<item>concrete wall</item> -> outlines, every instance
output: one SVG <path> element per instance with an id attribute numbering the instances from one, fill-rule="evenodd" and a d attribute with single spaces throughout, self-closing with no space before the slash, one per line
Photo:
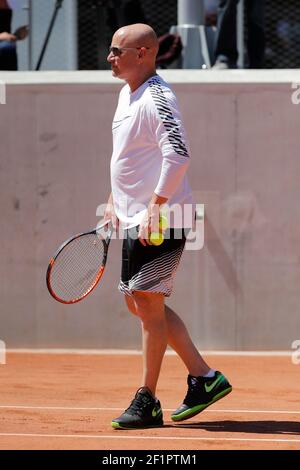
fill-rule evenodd
<path id="1" fill-rule="evenodd" d="M 300 141 L 300 107 L 291 103 L 291 82 L 300 82 L 298 71 L 234 72 L 167 71 L 161 74 L 174 84 L 182 110 L 191 145 L 193 162 L 190 171 L 190 178 L 197 202 L 206 203 L 205 246 L 202 251 L 186 251 L 178 272 L 174 293 L 169 302 L 185 320 L 199 349 L 242 349 L 247 350 L 290 349 L 292 341 L 300 338 Z M 111 150 L 111 123 L 121 83 L 110 78 L 109 72 L 79 73 L 1 74 L 0 79 L 7 83 L 7 105 L 0 105 L 0 206 L 1 220 L 0 243 L 0 337 L 10 347 L 27 347 L 140 348 L 140 333 L 138 321 L 129 315 L 117 290 L 120 267 L 120 241 L 112 241 L 106 273 L 102 282 L 90 297 L 74 306 L 66 306 L 56 303 L 49 295 L 45 285 L 45 273 L 49 258 L 63 239 L 97 224 L 96 207 L 107 199 L 109 191 L 109 165 Z"/>

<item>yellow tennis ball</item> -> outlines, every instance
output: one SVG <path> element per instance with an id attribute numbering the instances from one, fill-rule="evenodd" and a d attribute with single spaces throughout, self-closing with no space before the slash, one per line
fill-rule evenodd
<path id="1" fill-rule="evenodd" d="M 166 216 L 162 215 L 160 215 L 159 224 L 159 228 L 164 231 L 165 230 L 168 228 L 168 220 Z"/>
<path id="2" fill-rule="evenodd" d="M 164 240 L 164 237 L 162 233 L 158 232 L 152 232 L 150 235 L 149 240 L 152 245 L 158 246 L 162 244 Z"/>

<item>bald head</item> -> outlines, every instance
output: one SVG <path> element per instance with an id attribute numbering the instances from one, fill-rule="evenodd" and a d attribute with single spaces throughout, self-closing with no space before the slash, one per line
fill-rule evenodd
<path id="1" fill-rule="evenodd" d="M 120 47 L 144 47 L 149 48 L 148 56 L 154 58 L 156 57 L 159 48 L 158 41 L 155 31 L 148 25 L 139 23 L 121 27 L 114 35 L 113 40 L 115 40 L 119 43 Z"/>
<path id="2" fill-rule="evenodd" d="M 156 58 L 159 47 L 157 36 L 152 28 L 145 24 L 132 24 L 121 28 L 117 30 L 112 39 L 110 50 L 107 60 L 111 65 L 113 76 L 117 77 L 126 81 L 132 92 L 150 77 L 156 74 Z"/>

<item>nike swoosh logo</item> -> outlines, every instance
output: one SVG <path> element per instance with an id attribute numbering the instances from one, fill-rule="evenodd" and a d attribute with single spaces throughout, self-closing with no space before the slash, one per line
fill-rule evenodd
<path id="1" fill-rule="evenodd" d="M 120 127 L 123 122 L 127 119 L 133 117 L 130 115 L 126 116 L 123 119 L 119 120 L 113 121 L 113 126 L 115 127 L 112 127 L 112 130 L 114 130 L 119 127 Z"/>
<path id="2" fill-rule="evenodd" d="M 161 414 L 162 412 L 161 408 L 157 409 L 158 408 L 154 408 L 152 411 L 152 417 L 155 417 Z"/>
<path id="3" fill-rule="evenodd" d="M 132 115 L 127 115 L 129 116 L 126 116 L 120 120 L 114 120 L 113 123 L 121 123 L 126 119 L 130 118 L 131 116 Z"/>
<path id="4" fill-rule="evenodd" d="M 223 377 L 222 375 L 218 377 L 213 383 L 209 385 L 207 383 L 203 384 L 205 385 L 205 388 L 206 392 L 210 392 L 218 383 L 223 381 Z"/>

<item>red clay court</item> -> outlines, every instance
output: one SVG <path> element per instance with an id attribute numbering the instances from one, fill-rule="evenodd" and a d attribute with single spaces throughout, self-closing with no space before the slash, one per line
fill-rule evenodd
<path id="1" fill-rule="evenodd" d="M 74 449 L 129 450 L 145 449 L 149 450 L 260 449 L 293 450 L 300 449 L 300 415 L 299 400 L 300 378 L 297 365 L 292 364 L 291 356 L 257 356 L 215 355 L 208 358 L 212 367 L 220 370 L 226 374 L 233 386 L 233 392 L 195 417 L 180 424 L 173 424 L 170 418 L 171 411 L 177 407 L 184 397 L 186 390 L 186 373 L 178 357 L 169 355 L 165 356 L 157 393 L 164 410 L 164 428 L 124 431 L 113 430 L 110 425 L 111 419 L 119 415 L 128 405 L 138 387 L 141 373 L 141 355 L 115 354 L 108 355 L 15 353 L 7 354 L 7 365 L 0 365 L 1 383 L 0 406 L 1 425 L 0 449 L 46 449 L 51 450 Z"/>

